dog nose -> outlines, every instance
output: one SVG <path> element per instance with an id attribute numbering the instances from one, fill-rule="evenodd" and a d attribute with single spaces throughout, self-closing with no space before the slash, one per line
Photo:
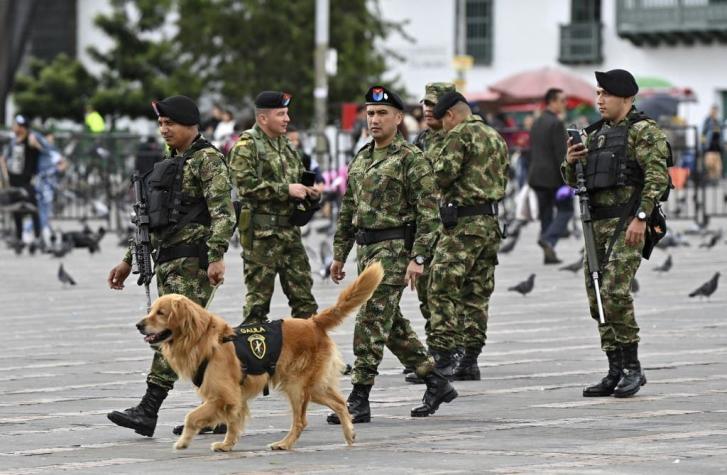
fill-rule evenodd
<path id="1" fill-rule="evenodd" d="M 136 324 L 136 328 L 141 332 L 143 333 L 144 327 L 145 326 L 143 320 L 141 320 Z"/>

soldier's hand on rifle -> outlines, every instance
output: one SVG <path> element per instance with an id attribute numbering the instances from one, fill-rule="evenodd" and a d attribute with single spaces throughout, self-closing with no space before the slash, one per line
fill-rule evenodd
<path id="1" fill-rule="evenodd" d="M 336 284 L 337 284 L 344 279 L 346 274 L 343 270 L 343 262 L 334 260 L 330 266 L 331 276 L 331 280 Z"/>
<path id="2" fill-rule="evenodd" d="M 405 279 L 405 284 L 410 286 L 410 290 L 414 290 L 416 285 L 416 281 L 422 274 L 424 269 L 423 265 L 417 264 L 413 259 L 409 264 L 406 270 Z"/>
<path id="3" fill-rule="evenodd" d="M 213 262 L 209 263 L 207 271 L 208 278 L 210 282 L 213 286 L 217 285 L 224 280 L 225 267 L 223 259 Z"/>
<path id="4" fill-rule="evenodd" d="M 642 243 L 645 237 L 646 223 L 645 221 L 641 221 L 638 219 L 633 218 L 629 224 L 625 236 L 625 243 L 630 246 L 634 247 Z"/>
<path id="5" fill-rule="evenodd" d="M 290 197 L 302 200 L 306 198 L 309 188 L 304 185 L 298 183 L 288 184 L 288 192 Z"/>
<path id="6" fill-rule="evenodd" d="M 132 269 L 131 265 L 124 261 L 115 266 L 111 271 L 108 278 L 108 284 L 111 289 L 122 290 L 124 287 L 124 282 L 128 277 Z"/>
<path id="7" fill-rule="evenodd" d="M 586 157 L 588 150 L 582 143 L 578 144 L 572 144 L 572 139 L 568 137 L 568 146 L 566 158 L 567 162 L 572 165 L 576 163 L 577 160 L 580 160 Z"/>

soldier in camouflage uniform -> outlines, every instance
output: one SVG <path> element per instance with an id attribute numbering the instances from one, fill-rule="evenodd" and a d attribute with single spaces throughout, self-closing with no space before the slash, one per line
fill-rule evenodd
<path id="1" fill-rule="evenodd" d="M 234 227 L 234 211 L 231 200 L 231 184 L 223 155 L 198 133 L 199 112 L 195 103 L 185 96 L 173 96 L 154 103 L 161 134 L 171 151 L 171 156 L 156 164 L 147 181 L 147 187 L 155 181 L 163 167 L 182 167 L 181 188 L 182 203 L 190 205 L 186 212 L 180 208 L 181 217 L 177 223 L 151 230 L 151 245 L 156 252 L 155 269 L 159 296 L 172 292 L 184 295 L 203 306 L 207 304 L 213 286 L 223 281 L 225 268 L 223 259 Z M 113 411 L 107 415 L 117 425 L 133 429 L 141 435 L 153 436 L 159 408 L 178 378 L 156 347 L 147 379 L 147 391 L 139 405 L 123 411 Z M 112 269 L 108 278 L 109 287 L 121 290 L 131 270 L 132 250 L 128 249 L 120 264 Z M 150 214 L 166 212 L 169 208 L 149 209 Z M 173 172 L 179 168 L 165 168 Z"/>
<path id="2" fill-rule="evenodd" d="M 348 398 L 348 408 L 355 423 L 370 421 L 369 395 L 386 345 L 406 367 L 413 367 L 427 384 L 422 406 L 411 410 L 411 417 L 424 417 L 434 413 L 442 402 L 449 402 L 457 396 L 455 389 L 433 366 L 433 362 L 407 320 L 401 313 L 399 303 L 406 284 L 413 289 L 427 259 L 436 226 L 436 211 L 433 179 L 430 166 L 416 147 L 409 145 L 396 130 L 403 117 L 403 103 L 397 95 L 383 87 L 375 86 L 366 95 L 368 125 L 373 141 L 359 151 L 349 166 L 347 190 L 342 202 L 334 242 L 334 260 L 331 266 L 331 278 L 336 284 L 345 277 L 342 266 L 356 241 L 359 273 L 375 260 L 384 266 L 384 279 L 373 295 L 357 314 L 353 345 L 356 358 L 352 374 L 353 389 Z M 336 415 L 328 415 L 328 423 L 341 423 Z"/>
<path id="3" fill-rule="evenodd" d="M 454 84 L 445 82 L 435 82 L 425 85 L 425 95 L 421 102 L 423 106 L 423 112 L 427 127 L 416 138 L 414 143 L 423 153 L 423 158 L 427 160 L 432 167 L 442 145 L 446 134 L 442 126 L 441 120 L 434 118 L 432 112 L 442 94 L 456 90 Z M 420 303 L 420 310 L 425 321 L 425 333 L 429 342 L 430 328 L 430 312 L 428 306 L 428 281 L 430 260 L 425 265 L 423 274 L 416 282 L 417 295 Z M 405 381 L 416 384 L 423 384 L 424 380 L 415 373 L 414 368 L 405 368 L 406 375 Z M 436 245 L 438 234 L 438 229 L 432 241 L 432 246 Z M 429 256 L 433 255 L 433 246 L 429 254 Z"/>
<path id="4" fill-rule="evenodd" d="M 583 160 L 593 221 L 594 237 L 601 268 L 601 295 L 606 324 L 599 324 L 601 347 L 608 357 L 610 371 L 601 382 L 584 389 L 583 395 L 587 397 L 609 396 L 626 397 L 635 394 L 646 381 L 638 359 L 639 328 L 636 322 L 630 286 L 640 264 L 647 220 L 668 186 L 667 159 L 671 155 L 665 135 L 653 120 L 647 119 L 633 107 L 634 97 L 639 89 L 632 75 L 625 70 L 613 70 L 608 72 L 597 72 L 597 104 L 603 120 L 586 129 L 588 136 L 585 144 L 570 144 L 566 159 L 560 167 L 565 181 L 573 187 L 576 183 L 576 160 Z M 612 186 L 600 186 L 609 176 L 591 172 L 599 162 L 599 170 L 609 170 L 608 160 L 614 160 L 619 164 L 612 169 L 624 170 L 624 177 L 613 177 L 619 183 Z M 599 317 L 593 284 L 586 264 L 586 286 L 591 316 L 598 321 Z M 606 257 L 608 248 L 613 244 L 611 253 Z"/>
<path id="5" fill-rule="evenodd" d="M 229 154 L 228 158 L 232 179 L 236 187 L 242 208 L 239 225 L 239 230 L 243 247 L 244 279 L 247 290 L 243 315 L 245 324 L 267 321 L 276 275 L 279 276 L 283 291 L 288 299 L 293 317 L 306 318 L 316 313 L 317 305 L 311 291 L 313 283 L 310 264 L 302 242 L 300 228 L 290 221 L 301 201 L 318 199 L 318 192 L 313 188 L 300 184 L 304 168 L 302 160 L 285 135 L 289 120 L 288 107 L 291 96 L 281 92 L 266 91 L 259 94 L 255 102 L 256 123 L 252 129 L 244 132 Z"/>
<path id="6" fill-rule="evenodd" d="M 495 130 L 485 124 L 479 116 L 473 115 L 463 96 L 455 91 L 442 96 L 434 110 L 434 116 L 442 120 L 447 136 L 434 165 L 434 173 L 440 193 L 441 214 L 443 227 L 434 253 L 429 280 L 429 307 L 431 314 L 430 352 L 434 355 L 437 367 L 443 374 L 458 380 L 480 380 L 480 374 L 477 359 L 485 343 L 490 298 L 495 286 L 494 275 L 501 235 L 497 217 L 497 204 L 505 195 L 509 157 L 505 141 Z M 455 366 L 453 354 L 460 343 L 459 318 L 460 314 L 464 322 L 464 356 Z"/>

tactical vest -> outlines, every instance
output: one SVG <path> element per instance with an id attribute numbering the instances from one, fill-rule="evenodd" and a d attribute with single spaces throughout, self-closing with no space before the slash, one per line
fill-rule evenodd
<path id="1" fill-rule="evenodd" d="M 597 122 L 584 129 L 588 133 L 596 132 L 589 140 L 587 160 L 585 169 L 586 187 L 591 192 L 625 186 L 634 186 L 640 189 L 644 184 L 644 173 L 636 159 L 628 156 L 628 139 L 631 126 L 641 121 L 650 119 L 640 111 L 635 118 L 629 119 L 626 126 L 603 128 L 603 120 Z M 673 166 L 673 159 L 670 145 L 666 142 L 669 152 L 667 159 L 667 167 Z M 666 201 L 672 187 L 669 177 L 669 186 L 659 201 Z"/>
<path id="2" fill-rule="evenodd" d="M 267 373 L 273 376 L 282 347 L 282 319 L 267 323 L 241 325 L 234 328 L 235 336 L 227 337 L 224 341 L 234 343 L 236 354 L 241 363 L 244 374 L 258 375 Z"/>
<path id="3" fill-rule="evenodd" d="M 144 188 L 148 205 L 149 221 L 149 230 L 154 231 L 160 231 L 172 226 L 179 228 L 189 223 L 197 223 L 207 226 L 211 225 L 211 218 L 204 197 L 193 197 L 182 192 L 182 186 L 185 162 L 197 151 L 214 146 L 203 138 L 198 138 L 184 154 L 171 157 L 156 163 L 153 168 L 144 178 Z"/>

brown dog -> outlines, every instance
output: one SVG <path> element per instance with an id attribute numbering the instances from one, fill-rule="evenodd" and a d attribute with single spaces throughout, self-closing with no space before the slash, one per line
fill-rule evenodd
<path id="1" fill-rule="evenodd" d="M 248 401 L 257 396 L 267 384 L 284 392 L 289 399 L 293 414 L 291 429 L 286 437 L 270 446 L 273 450 L 287 450 L 292 447 L 307 424 L 306 409 L 310 401 L 327 406 L 336 413 L 342 422 L 343 435 L 348 445 L 353 443 L 355 436 L 349 412 L 338 386 L 343 364 L 337 347 L 326 332 L 340 323 L 348 314 L 367 301 L 383 278 L 383 268 L 378 262 L 365 269 L 352 284 L 341 293 L 335 305 L 308 319 L 285 319 L 282 324 L 282 347 L 274 375 L 244 375 L 232 343 L 224 343 L 222 339 L 233 335 L 234 331 L 223 319 L 209 312 L 182 295 L 170 294 L 158 298 L 153 304 L 149 314 L 136 325 L 149 343 L 161 343 L 163 355 L 177 374 L 181 377 L 192 379 L 203 361 L 209 360 L 199 392 L 204 402 L 186 415 L 183 432 L 174 447 L 178 449 L 187 448 L 191 440 L 202 428 L 223 422 L 227 424 L 227 432 L 223 441 L 211 445 L 213 451 L 230 451 L 237 442 L 249 414 Z"/>

